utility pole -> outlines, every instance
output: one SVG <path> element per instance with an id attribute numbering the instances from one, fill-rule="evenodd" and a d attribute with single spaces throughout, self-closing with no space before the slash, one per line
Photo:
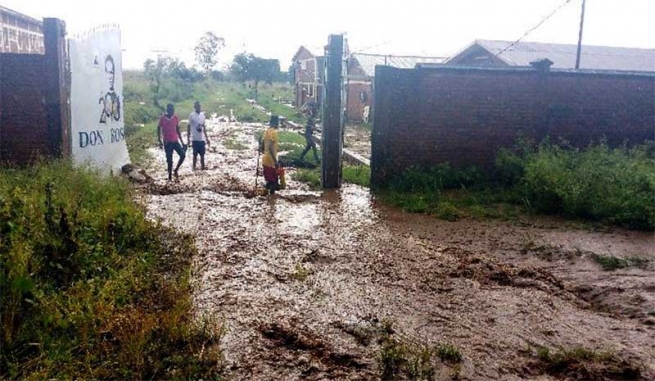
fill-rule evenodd
<path id="1" fill-rule="evenodd" d="M 583 29 L 584 23 L 585 10 L 586 0 L 582 0 L 582 5 L 581 18 L 579 32 L 579 37 L 577 49 L 576 61 L 575 70 L 579 69 L 580 65 L 581 52 L 582 44 Z"/>

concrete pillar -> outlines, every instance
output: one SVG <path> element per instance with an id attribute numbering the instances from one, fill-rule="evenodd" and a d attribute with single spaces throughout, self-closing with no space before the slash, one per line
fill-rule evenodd
<path id="1" fill-rule="evenodd" d="M 70 87 L 70 77 L 68 61 L 68 54 L 65 23 L 61 20 L 54 18 L 44 18 L 44 38 L 46 70 L 44 74 L 45 82 L 45 95 L 50 153 L 53 157 L 69 157 L 71 152 L 70 147 L 70 107 L 69 103 Z"/>
<path id="2" fill-rule="evenodd" d="M 322 184 L 324 189 L 333 189 L 340 188 L 341 184 L 341 161 L 343 140 L 342 84 L 342 78 L 344 43 L 343 35 L 330 35 L 326 55 L 325 98 L 323 104 L 322 131 Z"/>

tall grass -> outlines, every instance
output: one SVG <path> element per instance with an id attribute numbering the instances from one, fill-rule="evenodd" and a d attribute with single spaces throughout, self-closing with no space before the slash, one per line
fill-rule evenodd
<path id="1" fill-rule="evenodd" d="M 655 150 L 652 142 L 630 148 L 626 147 L 611 148 L 603 143 L 591 145 L 584 150 L 562 147 L 546 141 L 534 148 L 524 145 L 514 151 L 504 150 L 498 154 L 494 171 L 485 172 L 472 168 L 460 170 L 452 168 L 446 164 L 428 170 L 415 168 L 406 171 L 393 181 L 380 195 L 388 201 L 402 207 L 408 211 L 433 213 L 441 208 L 443 202 L 449 202 L 464 214 L 495 215 L 494 208 L 507 204 L 519 206 L 525 210 L 545 214 L 558 214 L 568 217 L 607 222 L 635 229 L 655 230 Z"/>
<path id="2" fill-rule="evenodd" d="M 194 247 L 190 236 L 183 236 L 146 219 L 144 211 L 132 199 L 128 183 L 116 178 L 104 178 L 88 169 L 73 169 L 69 163 L 61 161 L 28 169 L 0 169 L 0 331 L 0 378 L 28 380 L 55 379 L 219 379 L 221 355 L 218 345 L 222 328 L 210 319 L 198 322 L 193 319 L 189 274 Z"/>

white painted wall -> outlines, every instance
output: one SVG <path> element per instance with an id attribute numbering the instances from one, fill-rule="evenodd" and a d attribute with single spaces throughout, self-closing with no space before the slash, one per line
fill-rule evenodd
<path id="1" fill-rule="evenodd" d="M 121 41 L 120 29 L 115 28 L 97 29 L 82 37 L 69 39 L 69 49 L 71 72 L 71 132 L 73 161 L 79 165 L 88 163 L 105 173 L 120 173 L 121 167 L 130 161 L 124 137 L 124 116 Z"/>

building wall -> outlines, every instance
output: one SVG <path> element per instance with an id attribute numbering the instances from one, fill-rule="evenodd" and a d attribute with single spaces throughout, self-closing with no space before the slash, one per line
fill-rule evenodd
<path id="1" fill-rule="evenodd" d="M 372 105 L 373 94 L 372 83 L 369 81 L 348 81 L 346 85 L 347 87 L 347 120 L 354 123 L 363 121 L 363 118 L 365 107 L 371 107 Z"/>
<path id="2" fill-rule="evenodd" d="M 398 69 L 387 67 L 378 67 L 375 81 L 375 104 L 372 140 L 372 181 L 377 187 L 411 166 L 428 167 L 447 162 L 454 166 L 475 165 L 488 168 L 492 166 L 499 148 L 512 146 L 520 136 L 541 140 L 549 135 L 553 141 L 564 139 L 574 146 L 583 147 L 602 138 L 614 146 L 627 142 L 636 143 L 655 138 L 655 75 L 600 74 L 561 72 L 545 73 L 527 69 L 460 69 L 452 68 Z"/>
<path id="3" fill-rule="evenodd" d="M 44 41 L 43 26 L 41 22 L 8 10 L 4 8 L 0 8 L 0 53 L 42 54 L 44 54 Z"/>
<path id="4" fill-rule="evenodd" d="M 49 153 L 49 147 L 46 105 L 46 88 L 42 74 L 45 70 L 45 61 L 41 55 L 1 54 L 0 58 L 2 70 L 0 72 L 0 161 L 5 162 L 26 163 Z"/>

